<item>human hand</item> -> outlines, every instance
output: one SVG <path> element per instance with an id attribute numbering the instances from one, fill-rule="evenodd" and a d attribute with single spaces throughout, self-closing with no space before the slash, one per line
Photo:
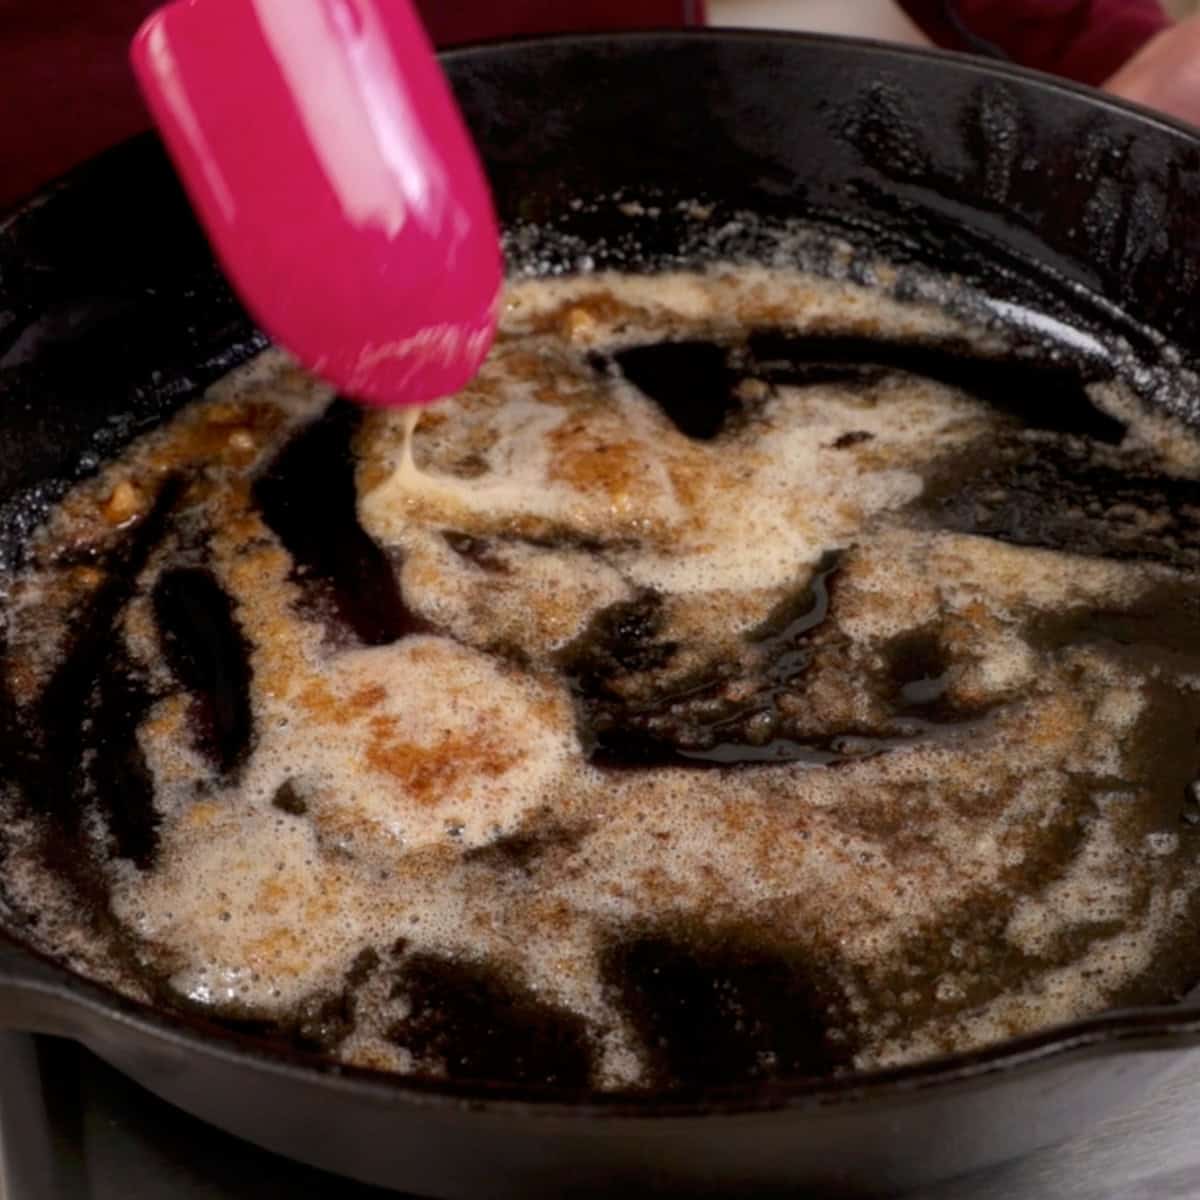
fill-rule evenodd
<path id="1" fill-rule="evenodd" d="M 1118 96 L 1159 110 L 1166 114 L 1200 126 L 1200 15 L 1183 21 L 1156 35 L 1105 83 L 1105 89 Z"/>

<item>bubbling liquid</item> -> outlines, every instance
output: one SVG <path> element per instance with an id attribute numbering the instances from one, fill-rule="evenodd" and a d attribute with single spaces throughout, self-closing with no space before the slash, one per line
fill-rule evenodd
<path id="1" fill-rule="evenodd" d="M 865 1070 L 974 1047 L 1127 1002 L 1173 1002 L 1193 983 L 1198 933 L 1200 638 L 1197 444 L 1140 414 L 1114 380 L 1087 379 L 1031 355 L 1016 333 L 968 328 L 939 310 L 783 270 L 721 266 L 678 274 L 531 280 L 511 285 L 497 346 L 474 384 L 422 415 L 355 411 L 270 351 L 70 493 L 37 536 L 27 567 L 5 582 L 7 732 L 19 750 L 6 794 L 6 900 L 37 947 L 128 993 L 351 1064 L 423 1076 L 607 1089 L 684 1088 Z"/>

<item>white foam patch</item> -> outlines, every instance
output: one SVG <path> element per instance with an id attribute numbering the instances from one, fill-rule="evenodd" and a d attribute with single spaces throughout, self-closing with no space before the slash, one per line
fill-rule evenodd
<path id="1" fill-rule="evenodd" d="M 493 660 L 441 638 L 411 638 L 393 646 L 341 655 L 322 671 L 316 694 L 302 691 L 291 699 L 308 716 L 272 730 L 257 747 L 254 772 L 242 785 L 262 792 L 291 778 L 319 821 L 372 855 L 385 857 L 452 837 L 465 849 L 482 844 L 515 829 L 575 754 L 569 702 L 560 691 L 501 669 Z"/>
<path id="2" fill-rule="evenodd" d="M 251 763 L 231 795 L 215 798 L 236 808 L 242 796 L 261 809 L 286 783 L 303 802 L 330 846 L 389 863 L 406 851 L 451 840 L 464 850 L 481 845 L 514 830 L 579 753 L 571 734 L 571 705 L 562 690 L 503 670 L 492 659 L 442 638 L 414 637 L 392 646 L 343 653 L 318 666 L 293 673 L 287 693 L 259 701 L 260 732 Z M 196 774 L 196 757 L 174 724 L 145 740 L 160 787 L 170 796 Z"/>
<path id="3" fill-rule="evenodd" d="M 532 517 L 579 537 L 635 538 L 638 546 L 618 550 L 612 559 L 638 584 L 676 593 L 777 587 L 788 583 L 832 546 L 844 545 L 876 513 L 902 507 L 921 492 L 915 468 L 932 452 L 977 436 L 986 414 L 981 405 L 948 388 L 914 379 L 901 386 L 887 381 L 865 398 L 844 387 L 779 388 L 767 401 L 751 436 L 701 444 L 677 430 L 650 399 L 622 380 L 608 381 L 599 407 L 593 390 L 579 403 L 554 387 L 530 388 L 528 356 L 559 336 L 551 333 L 500 346 L 476 386 L 447 401 L 439 416 L 438 457 L 453 459 L 455 438 L 464 448 L 484 439 L 486 469 L 468 479 L 450 476 L 431 465 L 412 470 L 408 415 L 380 416 L 364 449 L 373 478 L 359 505 L 363 524 L 381 544 L 402 545 L 415 525 L 449 522 L 481 534 L 527 527 Z M 787 326 L 801 332 L 830 317 L 830 297 L 806 278 L 751 273 L 744 281 L 717 274 L 519 284 L 510 291 L 508 313 L 526 324 L 568 306 L 559 323 L 569 331 L 587 328 L 585 343 L 654 341 L 673 320 L 712 318 L 736 295 L 768 311 L 783 310 Z M 928 335 L 945 329 L 945 317 L 904 309 L 904 329 Z M 855 294 L 854 308 L 867 326 L 877 328 L 880 317 Z M 846 434 L 861 438 L 867 447 L 848 451 L 837 444 Z M 612 312 L 594 300 L 600 289 L 622 303 Z"/>
<path id="4" fill-rule="evenodd" d="M 401 581 L 407 603 L 420 615 L 466 643 L 485 645 L 499 641 L 542 663 L 573 640 L 597 612 L 632 595 L 631 583 L 619 570 L 585 551 L 514 544 L 492 548 L 482 566 L 451 548 L 440 532 L 409 528 L 395 545 L 403 554 Z"/>

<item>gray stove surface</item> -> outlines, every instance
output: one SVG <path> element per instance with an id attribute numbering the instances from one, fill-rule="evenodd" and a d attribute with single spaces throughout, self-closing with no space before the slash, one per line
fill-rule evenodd
<path id="1" fill-rule="evenodd" d="M 0 1200 L 273 1200 L 320 1197 L 324 1200 L 383 1200 L 396 1194 L 354 1184 L 295 1164 L 230 1137 L 163 1103 L 74 1044 L 14 1034 L 0 1034 Z M 1161 1200 L 1200 1199 L 1200 1055 L 1192 1055 L 1127 1114 L 1104 1123 L 1082 1138 L 1018 1162 L 908 1195 L 905 1200 Z"/>

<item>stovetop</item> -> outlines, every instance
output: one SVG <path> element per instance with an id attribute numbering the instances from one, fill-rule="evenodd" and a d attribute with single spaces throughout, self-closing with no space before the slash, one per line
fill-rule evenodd
<path id="1" fill-rule="evenodd" d="M 161 1101 L 75 1044 L 5 1032 L 0 1040 L 0 1200 L 278 1200 L 319 1197 L 323 1200 L 404 1200 L 397 1194 L 363 1186 L 294 1163 L 225 1134 Z"/>
<path id="2" fill-rule="evenodd" d="M 0 1033 L 0 1200 L 267 1200 L 319 1197 L 323 1200 L 403 1200 L 395 1194 L 359 1185 L 296 1164 L 222 1133 L 160 1101 L 71 1042 Z M 1191 1056 L 1129 1113 L 1106 1122 L 1075 1141 L 1006 1166 L 909 1194 L 904 1200 L 1194 1200 L 1200 1196 L 1200 1138 L 1195 1131 L 1200 1105 L 1200 1056 Z"/>

